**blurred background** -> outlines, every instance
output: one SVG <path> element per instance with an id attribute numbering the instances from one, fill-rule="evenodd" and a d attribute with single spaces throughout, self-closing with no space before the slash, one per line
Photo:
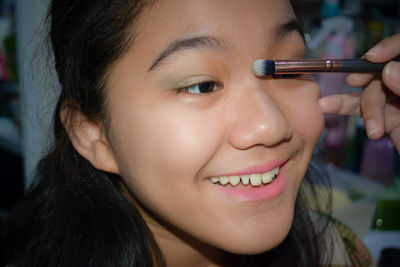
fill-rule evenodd
<path id="1" fill-rule="evenodd" d="M 57 86 L 51 66 L 46 65 L 52 60 L 46 52 L 43 21 L 46 13 L 47 0 L 0 0 L 0 219 L 4 220 L 12 208 L 31 182 L 32 172 L 38 160 L 44 155 L 51 143 L 51 131 L 50 124 L 55 100 L 57 96 Z M 382 248 L 400 249 L 400 162 L 399 155 L 388 137 L 373 141 L 367 139 L 362 120 L 354 117 L 326 116 L 326 128 L 315 151 L 314 160 L 327 171 L 331 178 L 334 189 L 334 216 L 347 224 L 367 243 L 377 260 L 385 258 Z M 347 58 L 360 57 L 370 48 L 385 37 L 400 32 L 400 0 L 300 0 L 297 8 L 303 24 L 310 58 Z M 344 74 L 316 75 L 320 83 L 323 95 L 355 91 L 359 92 L 362 88 L 352 88 L 346 85 Z M 393 250 L 385 253 L 392 257 Z"/>

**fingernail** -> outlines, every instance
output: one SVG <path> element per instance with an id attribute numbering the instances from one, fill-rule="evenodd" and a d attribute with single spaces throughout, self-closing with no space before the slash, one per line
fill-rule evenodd
<path id="1" fill-rule="evenodd" d="M 347 79 L 356 80 L 358 80 L 360 78 L 360 74 L 351 74 L 349 75 L 348 75 Z"/>
<path id="2" fill-rule="evenodd" d="M 372 119 L 368 120 L 367 119 L 366 125 L 367 135 L 369 139 L 373 134 L 379 130 L 378 128 L 378 124 L 377 124 L 376 120 Z"/>
<path id="3" fill-rule="evenodd" d="M 385 78 L 394 84 L 400 84 L 400 63 L 392 61 L 391 62 L 387 64 L 384 75 L 386 76 Z"/>
<path id="4" fill-rule="evenodd" d="M 378 53 L 379 53 L 382 48 L 382 46 L 381 45 L 377 45 L 375 46 L 368 51 L 365 55 L 370 56 L 374 56 Z"/>

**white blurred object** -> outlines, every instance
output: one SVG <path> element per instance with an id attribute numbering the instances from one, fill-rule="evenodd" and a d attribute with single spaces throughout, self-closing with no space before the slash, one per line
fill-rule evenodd
<path id="1" fill-rule="evenodd" d="M 364 244 L 368 247 L 374 259 L 378 260 L 380 256 L 381 251 L 385 248 L 396 248 L 400 249 L 400 231 L 382 231 L 374 230 L 376 231 L 371 231 L 370 234 L 363 239 Z"/>
<path id="2" fill-rule="evenodd" d="M 321 29 L 317 32 L 313 38 L 307 43 L 308 48 L 315 49 L 321 45 L 331 34 L 346 35 L 352 32 L 354 27 L 354 24 L 352 20 L 344 16 L 337 16 L 335 17 L 327 18 L 322 21 Z"/>
<path id="3" fill-rule="evenodd" d="M 349 227 L 362 239 L 370 233 L 370 228 L 373 217 L 376 204 L 379 198 L 385 189 L 385 186 L 363 176 L 357 175 L 348 171 L 338 168 L 333 165 L 329 164 L 326 168 L 328 174 L 331 179 L 333 190 L 344 192 L 351 198 L 355 198 L 352 196 L 359 196 L 346 205 L 339 203 L 333 205 L 338 208 L 332 211 L 332 216 L 345 224 Z M 333 199 L 333 202 L 338 201 L 344 202 L 346 199 Z M 341 195 L 339 194 L 334 194 L 333 197 Z"/>

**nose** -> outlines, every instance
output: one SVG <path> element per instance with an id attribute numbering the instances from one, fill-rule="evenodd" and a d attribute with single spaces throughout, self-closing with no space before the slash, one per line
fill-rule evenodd
<path id="1" fill-rule="evenodd" d="M 229 137 L 231 144 L 235 147 L 242 150 L 259 145 L 267 147 L 271 147 L 291 138 L 293 132 L 290 122 L 280 106 L 278 101 L 272 97 L 266 88 L 263 88 L 259 85 L 251 88 L 246 88 L 240 95 L 235 102 L 233 113 L 235 114 L 234 119 L 230 128 Z"/>

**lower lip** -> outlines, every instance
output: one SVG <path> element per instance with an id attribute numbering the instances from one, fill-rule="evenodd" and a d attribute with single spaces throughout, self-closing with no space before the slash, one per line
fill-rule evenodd
<path id="1" fill-rule="evenodd" d="M 267 199 L 271 199 L 278 196 L 285 190 L 286 186 L 286 180 L 285 175 L 286 171 L 285 164 L 280 167 L 279 174 L 272 182 L 263 186 L 256 187 L 249 185 L 244 188 L 225 187 L 223 186 L 217 185 L 218 189 L 230 196 L 240 200 L 247 201 L 259 201 Z"/>

